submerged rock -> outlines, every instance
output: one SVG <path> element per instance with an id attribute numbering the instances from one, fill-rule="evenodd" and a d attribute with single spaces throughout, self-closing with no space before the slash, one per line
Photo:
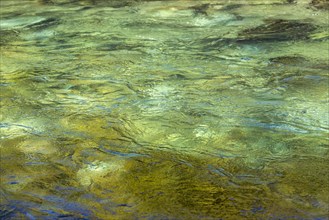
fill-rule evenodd
<path id="1" fill-rule="evenodd" d="M 228 11 L 226 10 L 232 10 L 237 9 L 243 6 L 243 4 L 230 4 L 223 6 L 222 10 Z"/>
<path id="2" fill-rule="evenodd" d="M 1 46 L 18 38 L 19 36 L 19 32 L 14 30 L 0 30 L 0 44 Z"/>
<path id="3" fill-rule="evenodd" d="M 257 27 L 244 30 L 238 34 L 238 42 L 258 42 L 277 41 L 300 40 L 309 38 L 309 34 L 313 31 L 316 30 L 316 26 L 310 23 L 306 23 L 298 21 L 292 20 L 288 20 L 279 19 L 275 20 L 265 20 L 265 24 Z"/>
<path id="4" fill-rule="evenodd" d="M 135 0 L 114 0 L 110 1 L 98 0 L 38 0 L 38 3 L 42 5 L 55 5 L 72 4 L 76 4 L 88 6 L 89 5 L 104 5 L 117 8 L 128 6 L 137 1 Z"/>
<path id="5" fill-rule="evenodd" d="M 169 76 L 168 79 L 173 80 L 184 80 L 188 79 L 185 75 L 181 74 L 173 74 Z"/>
<path id="6" fill-rule="evenodd" d="M 276 42 L 285 41 L 300 40 L 313 39 L 317 37 L 322 40 L 325 37 L 315 35 L 314 32 L 318 27 L 310 23 L 293 20 L 288 20 L 278 19 L 274 20 L 272 19 L 270 20 L 265 20 L 265 24 L 256 27 L 243 30 L 238 33 L 236 38 L 214 37 L 209 37 L 202 39 L 200 43 L 204 45 L 203 49 L 207 51 L 215 49 L 223 49 L 223 48 L 240 46 L 242 44 L 252 44 L 257 43 Z"/>
<path id="7" fill-rule="evenodd" d="M 86 6 L 104 6 L 116 8 L 119 8 L 133 5 L 133 4 L 141 2 L 156 1 L 154 0 L 38 0 L 38 3 L 42 5 L 57 5 L 76 4 Z"/>
<path id="8" fill-rule="evenodd" d="M 310 4 L 316 8 L 319 9 L 329 10 L 329 1 L 327 0 L 312 0 Z"/>
<path id="9" fill-rule="evenodd" d="M 270 58 L 268 67 L 275 67 L 275 68 L 279 66 L 291 67 L 295 67 L 299 68 L 303 67 L 303 68 L 307 69 L 306 73 L 310 73 L 311 70 L 320 73 L 324 70 L 328 70 L 329 67 L 327 63 L 322 63 L 324 62 L 314 60 L 310 60 L 302 56 L 298 55 L 294 55 L 288 56 L 290 55 L 286 56 L 281 56 Z M 300 71 L 298 72 L 302 72 L 304 71 Z"/>
<path id="10" fill-rule="evenodd" d="M 110 42 L 112 43 L 108 43 L 101 45 L 100 44 L 99 50 L 104 51 L 112 51 L 125 50 L 129 51 L 138 50 L 144 46 L 142 45 L 130 43 L 118 42 Z"/>
<path id="11" fill-rule="evenodd" d="M 279 56 L 281 57 L 277 57 L 271 58 L 269 59 L 271 67 L 273 64 L 274 66 L 281 65 L 287 65 L 294 66 L 299 65 L 307 61 L 304 57 L 298 56 Z"/>
<path id="12" fill-rule="evenodd" d="M 51 0 L 38 0 L 37 2 L 42 5 L 54 4 L 55 3 Z"/>
<path id="13" fill-rule="evenodd" d="M 38 30 L 47 28 L 51 26 L 59 24 L 59 20 L 55 18 L 49 18 L 42 20 L 38 22 L 28 25 L 25 27 L 36 29 Z"/>
<path id="14" fill-rule="evenodd" d="M 190 9 L 193 9 L 195 15 L 206 15 L 207 17 L 208 13 L 207 11 L 210 5 L 211 4 L 200 4 L 202 5 L 198 5 L 190 7 Z"/>

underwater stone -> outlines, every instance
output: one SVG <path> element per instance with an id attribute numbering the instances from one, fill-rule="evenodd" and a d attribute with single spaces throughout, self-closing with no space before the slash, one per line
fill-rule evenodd
<path id="1" fill-rule="evenodd" d="M 51 0 L 38 0 L 38 3 L 42 5 L 54 4 L 55 3 Z"/>
<path id="2" fill-rule="evenodd" d="M 110 1 L 98 0 L 83 0 L 85 1 L 81 1 L 78 3 L 82 2 L 82 4 L 87 5 L 98 5 L 110 7 L 115 8 L 120 8 L 130 6 L 137 1 L 135 0 L 114 0 Z"/>
<path id="3" fill-rule="evenodd" d="M 173 74 L 169 76 L 169 79 L 176 80 L 184 80 L 189 79 L 187 77 L 181 74 Z"/>
<path id="4" fill-rule="evenodd" d="M 38 22 L 31 24 L 32 25 L 28 25 L 25 27 L 37 29 L 42 29 L 47 28 L 51 26 L 59 24 L 59 20 L 55 18 L 48 18 L 43 20 L 42 20 Z"/>
<path id="5" fill-rule="evenodd" d="M 316 29 L 315 25 L 298 21 L 292 20 L 287 20 L 279 19 L 277 20 L 265 20 L 265 24 L 257 27 L 244 30 L 238 34 L 238 42 L 267 42 L 267 41 L 271 42 L 280 41 L 297 40 L 308 39 L 309 34 Z"/>
<path id="6" fill-rule="evenodd" d="M 19 34 L 19 32 L 14 30 L 0 30 L 0 45 L 3 45 L 18 38 Z"/>
<path id="7" fill-rule="evenodd" d="M 190 9 L 193 9 L 195 15 L 206 15 L 206 16 L 208 15 L 207 11 L 210 5 L 211 4 L 200 4 L 202 5 L 198 5 L 190 7 Z"/>
<path id="8" fill-rule="evenodd" d="M 279 65 L 290 65 L 294 66 L 299 65 L 307 61 L 304 57 L 298 56 L 279 56 L 281 57 L 277 57 L 271 58 L 269 59 L 270 63 L 270 64 Z"/>
<path id="9" fill-rule="evenodd" d="M 239 8 L 243 6 L 242 4 L 231 4 L 224 6 L 222 9 L 223 11 L 234 10 Z"/>
<path id="10" fill-rule="evenodd" d="M 135 5 L 140 3 L 149 2 L 156 2 L 160 0 L 38 0 L 38 3 L 42 5 L 59 5 L 74 4 L 86 6 L 102 6 L 107 7 L 120 8 Z M 205 2 L 205 3 L 194 6 L 189 7 L 189 9 L 195 10 L 194 11 L 196 15 L 201 14 L 207 15 L 207 9 L 211 6 L 216 5 L 218 4 L 212 4 Z M 161 2 L 173 2 L 170 0 L 163 0 Z M 85 8 L 83 9 L 87 9 L 89 8 Z"/>
<path id="11" fill-rule="evenodd" d="M 129 51 L 138 49 L 141 45 L 127 44 L 123 42 L 112 42 L 114 43 L 109 43 L 101 45 L 99 48 L 99 50 L 104 51 L 108 51 L 123 50 L 127 50 Z"/>
<path id="12" fill-rule="evenodd" d="M 310 4 L 316 8 L 319 9 L 329 10 L 329 1 L 327 0 L 312 0 Z"/>
<path id="13" fill-rule="evenodd" d="M 283 66 L 296 67 L 300 68 L 301 67 L 306 68 L 309 70 L 304 73 L 310 73 L 311 69 L 317 72 L 318 73 L 322 73 L 318 71 L 325 70 L 327 73 L 326 69 L 327 71 L 329 68 L 328 64 L 323 62 L 315 61 L 310 60 L 302 56 L 297 55 L 293 55 L 289 56 L 290 55 L 286 56 L 281 56 L 270 58 L 268 67 L 274 67 Z"/>
<path id="14" fill-rule="evenodd" d="M 87 6 L 106 6 L 115 8 L 119 8 L 129 6 L 133 4 L 133 3 L 140 2 L 137 0 L 113 0 L 109 1 L 103 0 L 39 0 L 38 3 L 42 5 L 56 5 L 75 4 Z"/>

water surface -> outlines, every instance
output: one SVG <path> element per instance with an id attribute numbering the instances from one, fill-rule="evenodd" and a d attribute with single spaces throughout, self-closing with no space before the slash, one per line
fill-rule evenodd
<path id="1" fill-rule="evenodd" d="M 325 1 L 289 1 L 283 0 L 253 1 L 182 1 L 24 0 L 1 0 L 1 85 L 1 141 L 1 189 L 0 218 L 5 219 L 327 219 L 329 202 L 328 87 L 328 9 Z"/>

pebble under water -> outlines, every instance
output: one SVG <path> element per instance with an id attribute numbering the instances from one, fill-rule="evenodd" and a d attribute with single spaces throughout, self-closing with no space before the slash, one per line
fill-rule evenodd
<path id="1" fill-rule="evenodd" d="M 0 0 L 0 43 L 1 55 L 0 78 L 1 115 L 0 128 L 0 219 L 217 219 L 311 219 L 328 220 L 329 200 L 329 117 L 328 108 L 329 86 L 328 2 L 324 0 L 204 0 L 200 1 L 102 0 Z"/>

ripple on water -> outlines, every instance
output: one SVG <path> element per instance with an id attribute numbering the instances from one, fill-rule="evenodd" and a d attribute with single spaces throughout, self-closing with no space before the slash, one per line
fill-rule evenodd
<path id="1" fill-rule="evenodd" d="M 222 1 L 174 1 L 36 0 L 32 1 L 1 1 L 1 84 L 0 165 L 1 187 L 0 218 L 17 219 L 138 219 L 142 218 L 157 219 L 320 219 L 327 214 L 328 202 L 328 110 L 327 43 L 325 1 L 250 0 Z"/>

